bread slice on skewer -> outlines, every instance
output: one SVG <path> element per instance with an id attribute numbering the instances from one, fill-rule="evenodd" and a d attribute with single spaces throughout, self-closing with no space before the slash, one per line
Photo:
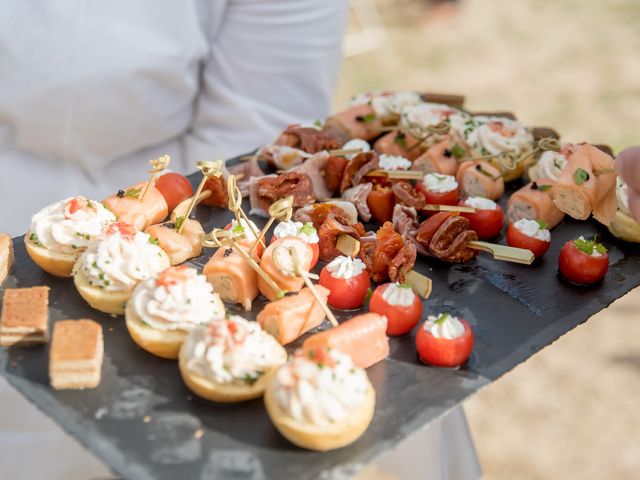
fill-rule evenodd
<path id="1" fill-rule="evenodd" d="M 9 235 L 0 232 L 0 285 L 3 283 L 12 267 L 14 260 L 13 244 L 12 239 Z"/>
<path id="2" fill-rule="evenodd" d="M 95 321 L 86 319 L 66 320 L 55 322 L 51 345 L 49 365 L 49 373 L 51 385 L 56 389 L 75 389 L 94 388 L 100 384 L 104 348 L 102 326 Z"/>
<path id="3" fill-rule="evenodd" d="M 48 342 L 48 311 L 49 287 L 42 286 L 28 288 L 6 289 L 4 293 L 2 313 L 0 317 L 0 346 L 9 346 L 17 344 L 39 344 Z"/>

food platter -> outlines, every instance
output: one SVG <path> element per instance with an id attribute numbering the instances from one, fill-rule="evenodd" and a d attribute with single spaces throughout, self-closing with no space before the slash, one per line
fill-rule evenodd
<path id="1" fill-rule="evenodd" d="M 466 318 L 474 328 L 476 343 L 469 363 L 457 371 L 423 366 L 416 357 L 413 335 L 390 339 L 390 358 L 366 370 L 378 395 L 375 417 L 367 432 L 351 446 L 325 453 L 307 451 L 291 445 L 273 427 L 260 400 L 231 405 L 214 404 L 197 398 L 182 383 L 176 362 L 157 358 L 140 349 L 129 337 L 123 320 L 92 310 L 75 291 L 71 280 L 52 277 L 42 271 L 28 258 L 21 238 L 15 239 L 16 265 L 3 287 L 51 286 L 50 313 L 51 322 L 69 318 L 92 318 L 104 326 L 105 354 L 102 383 L 97 388 L 83 391 L 55 391 L 50 388 L 47 372 L 49 346 L 0 348 L 0 371 L 19 391 L 124 478 L 195 478 L 282 479 L 347 478 L 414 432 L 439 418 L 457 405 L 640 284 L 640 252 L 637 246 L 619 241 L 595 221 L 578 222 L 568 218 L 554 230 L 554 242 L 544 258 L 531 266 L 493 261 L 490 256 L 481 255 L 467 263 L 454 265 L 419 257 L 414 270 L 433 278 L 433 292 L 425 304 L 424 316 L 444 309 Z M 569 284 L 557 275 L 557 260 L 560 248 L 567 240 L 598 235 L 609 249 L 610 267 L 604 283 L 588 288 Z M 230 211 L 198 206 L 195 216 L 207 231 L 226 224 L 231 218 Z M 205 249 L 202 256 L 187 262 L 201 269 L 213 251 Z M 514 181 L 506 189 L 510 194 L 522 184 Z M 252 320 L 262 304 L 244 316 Z M 195 175 L 189 177 L 195 186 L 199 178 Z M 339 321 L 352 315 L 337 314 Z M 496 241 L 504 243 L 504 233 Z M 291 352 L 300 341 L 287 348 Z"/>

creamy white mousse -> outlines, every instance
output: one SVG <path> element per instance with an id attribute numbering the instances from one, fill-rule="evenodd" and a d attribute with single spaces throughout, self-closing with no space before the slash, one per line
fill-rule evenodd
<path id="1" fill-rule="evenodd" d="M 427 173 L 423 178 L 422 182 L 425 188 L 429 191 L 436 193 L 446 193 L 458 189 L 458 184 L 454 176 L 448 175 L 443 175 L 435 173 Z"/>
<path id="2" fill-rule="evenodd" d="M 249 321 L 239 316 L 233 315 L 226 319 L 213 322 L 205 327 L 197 327 L 190 331 L 183 346 L 187 369 L 195 374 L 218 383 L 227 384 L 251 385 L 270 369 L 279 365 L 283 360 L 279 353 L 281 349 L 276 340 L 262 329 L 258 323 L 253 321 Z"/>
<path id="3" fill-rule="evenodd" d="M 428 132 L 428 127 L 434 126 L 441 123 L 448 123 L 453 131 L 457 133 L 470 117 L 468 114 L 447 105 L 434 103 L 425 102 L 420 104 L 407 107 L 402 112 L 400 124 L 403 128 L 409 131 L 416 137 L 424 137 Z"/>
<path id="4" fill-rule="evenodd" d="M 119 230 L 114 233 L 104 235 L 92 241 L 76 263 L 74 270 L 82 272 L 91 286 L 109 291 L 116 291 L 129 292 L 139 283 L 155 275 L 170 266 L 167 255 L 152 239 L 148 234 L 139 231 L 132 235 L 122 234 Z"/>
<path id="5" fill-rule="evenodd" d="M 406 158 L 402 156 L 395 155 L 381 154 L 379 157 L 379 168 L 386 170 L 408 170 L 412 166 L 412 162 Z"/>
<path id="6" fill-rule="evenodd" d="M 29 230 L 26 236 L 28 240 L 37 245 L 59 253 L 80 254 L 87 248 L 91 240 L 99 235 L 104 227 L 116 220 L 115 215 L 104 207 L 101 203 L 79 196 L 65 199 L 47 206 L 35 214 L 32 218 Z"/>
<path id="7" fill-rule="evenodd" d="M 542 241 L 549 242 L 551 241 L 551 235 L 549 230 L 541 227 L 540 223 L 537 221 L 523 218 L 514 223 L 514 227 L 522 233 L 530 237 L 535 238 Z"/>
<path id="8" fill-rule="evenodd" d="M 463 324 L 458 317 L 445 313 L 441 313 L 437 316 L 430 315 L 424 323 L 422 328 L 429 332 L 432 336 L 436 338 L 452 340 L 460 337 L 464 334 L 465 329 Z"/>
<path id="9" fill-rule="evenodd" d="M 248 223 L 245 219 L 241 219 L 239 223 L 235 218 L 231 222 L 230 230 L 235 234 L 244 234 L 243 240 L 253 243 L 258 238 L 254 232 L 260 232 L 260 230 L 253 221 L 249 220 Z"/>
<path id="10" fill-rule="evenodd" d="M 370 104 L 376 115 L 384 120 L 390 119 L 398 116 L 405 108 L 422 103 L 421 95 L 416 92 L 410 91 L 398 91 L 394 92 L 380 92 L 362 93 L 353 97 L 350 102 L 351 106 L 355 105 Z"/>
<path id="11" fill-rule="evenodd" d="M 360 149 L 362 153 L 371 151 L 371 146 L 366 140 L 355 138 L 346 142 L 341 148 L 345 150 Z M 346 158 L 351 159 L 358 154 L 352 154 L 346 155 Z"/>
<path id="12" fill-rule="evenodd" d="M 557 181 L 560 176 L 568 164 L 568 159 L 560 152 L 546 151 L 541 154 L 537 164 L 537 177 Z"/>
<path id="13" fill-rule="evenodd" d="M 224 306 L 218 295 L 213 292 L 213 287 L 207 280 L 205 276 L 201 274 L 194 268 L 183 266 L 176 266 L 163 271 L 155 277 L 147 279 L 136 286 L 133 292 L 130 302 L 134 311 L 143 323 L 150 327 L 160 330 L 181 330 L 188 331 L 197 326 L 207 324 L 213 321 L 223 319 L 225 314 Z"/>
<path id="14" fill-rule="evenodd" d="M 534 139 L 532 133 L 521 122 L 505 118 L 498 117 L 476 116 L 465 123 L 463 134 L 466 142 L 482 154 L 489 154 L 498 155 L 502 153 L 512 153 L 518 156 L 529 151 L 533 148 Z"/>
<path id="15" fill-rule="evenodd" d="M 389 283 L 382 294 L 382 298 L 390 305 L 395 306 L 409 307 L 414 303 L 416 296 L 412 289 L 409 285 L 396 283 Z"/>
<path id="16" fill-rule="evenodd" d="M 464 205 L 474 208 L 477 210 L 497 210 L 497 203 L 490 199 L 484 197 L 478 196 L 471 196 L 463 201 Z"/>
<path id="17" fill-rule="evenodd" d="M 616 187 L 616 196 L 618 204 L 618 208 L 625 214 L 630 216 L 631 214 L 629 207 L 628 191 L 628 187 L 626 183 L 618 176 Z"/>
<path id="18" fill-rule="evenodd" d="M 272 385 L 277 403 L 288 416 L 299 422 L 320 426 L 326 426 L 346 419 L 350 414 L 363 405 L 367 397 L 370 386 L 365 371 L 355 366 L 349 356 L 334 349 L 327 350 L 318 348 L 296 354 L 289 362 L 278 370 Z"/>
<path id="19" fill-rule="evenodd" d="M 359 275 L 366 270 L 365 264 L 358 258 L 354 258 L 347 256 L 338 256 L 325 266 L 333 278 L 350 279 Z"/>
<path id="20" fill-rule="evenodd" d="M 281 222 L 274 228 L 274 236 L 278 239 L 289 237 L 296 237 L 301 239 L 306 243 L 311 244 L 315 244 L 319 242 L 319 238 L 316 230 L 311 222 L 304 223 L 295 221 L 284 221 L 286 222 Z"/>

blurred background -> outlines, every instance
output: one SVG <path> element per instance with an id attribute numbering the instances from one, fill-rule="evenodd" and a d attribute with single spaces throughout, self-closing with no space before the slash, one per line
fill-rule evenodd
<path id="1" fill-rule="evenodd" d="M 629 145 L 640 144 L 640 3 L 636 0 L 458 0 L 454 1 L 416 0 L 352 0 L 351 22 L 345 46 L 345 60 L 335 100 L 335 109 L 343 109 L 352 95 L 367 90 L 396 89 L 465 94 L 469 110 L 510 110 L 528 125 L 555 127 L 565 140 L 608 144 L 617 152 Z M 486 479 L 640 479 L 640 417 L 637 400 L 640 392 L 640 289 L 635 290 L 468 401 L 465 406 Z M 359 478 L 391 479 L 371 466 Z"/>

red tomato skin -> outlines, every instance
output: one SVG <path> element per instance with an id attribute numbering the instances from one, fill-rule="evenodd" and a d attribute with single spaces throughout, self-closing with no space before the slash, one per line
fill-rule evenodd
<path id="1" fill-rule="evenodd" d="M 339 278 L 334 278 L 326 266 L 320 272 L 319 284 L 331 291 L 326 302 L 331 306 L 337 309 L 348 310 L 357 309 L 363 305 L 370 285 L 370 280 L 368 272 L 364 271 L 357 275 L 349 279 Z"/>
<path id="2" fill-rule="evenodd" d="M 476 232 L 480 240 L 490 239 L 495 237 L 501 233 L 504 222 L 504 215 L 503 210 L 499 204 L 495 210 L 488 210 L 476 209 L 476 213 L 461 213 L 461 215 L 468 219 L 470 223 L 470 228 Z M 464 203 L 460 201 L 460 205 L 464 205 Z"/>
<path id="3" fill-rule="evenodd" d="M 382 295 L 386 289 L 390 284 L 389 283 L 378 286 L 371 297 L 369 304 L 369 311 L 375 313 L 386 316 L 388 323 L 386 333 L 391 336 L 400 336 L 411 332 L 418 323 L 422 315 L 423 305 L 418 295 L 415 295 L 413 304 L 407 307 L 388 304 Z"/>
<path id="4" fill-rule="evenodd" d="M 466 320 L 460 319 L 464 327 L 464 332 L 462 336 L 454 339 L 448 339 L 436 338 L 427 330 L 422 325 L 419 329 L 416 336 L 416 346 L 419 358 L 422 362 L 433 366 L 450 368 L 462 366 L 466 363 L 473 349 L 474 341 L 474 337 L 472 329 Z"/>
<path id="5" fill-rule="evenodd" d="M 547 242 L 527 235 L 518 230 L 513 224 L 509 224 L 507 228 L 507 244 L 513 247 L 531 250 L 536 258 L 542 257 L 548 250 L 550 248 L 551 242 Z"/>
<path id="6" fill-rule="evenodd" d="M 175 172 L 170 172 L 158 177 L 155 183 L 155 187 L 161 192 L 168 205 L 169 214 L 178 204 L 193 195 L 193 188 L 187 177 Z"/>
<path id="7" fill-rule="evenodd" d="M 312 270 L 317 264 L 319 257 L 319 243 L 317 242 L 315 243 L 309 243 L 313 251 L 313 255 L 311 263 L 310 270 Z M 272 235 L 269 243 L 272 243 L 277 240 L 275 236 L 276 235 Z"/>
<path id="8" fill-rule="evenodd" d="M 422 182 L 418 182 L 416 185 L 417 190 L 423 193 L 427 204 L 442 205 L 457 205 L 459 200 L 459 196 L 457 188 L 448 192 L 441 193 L 429 191 Z"/>
<path id="9" fill-rule="evenodd" d="M 367 197 L 367 204 L 374 220 L 381 225 L 388 221 L 392 220 L 393 211 L 395 204 L 395 197 L 390 187 L 374 185 L 372 190 Z"/>
<path id="10" fill-rule="evenodd" d="M 560 252 L 558 263 L 560 273 L 568 280 L 576 284 L 583 285 L 589 285 L 594 284 L 602 280 L 605 276 L 608 270 L 609 262 L 608 254 L 606 253 L 599 257 L 594 257 L 586 254 L 578 250 L 571 240 L 565 243 Z"/>

